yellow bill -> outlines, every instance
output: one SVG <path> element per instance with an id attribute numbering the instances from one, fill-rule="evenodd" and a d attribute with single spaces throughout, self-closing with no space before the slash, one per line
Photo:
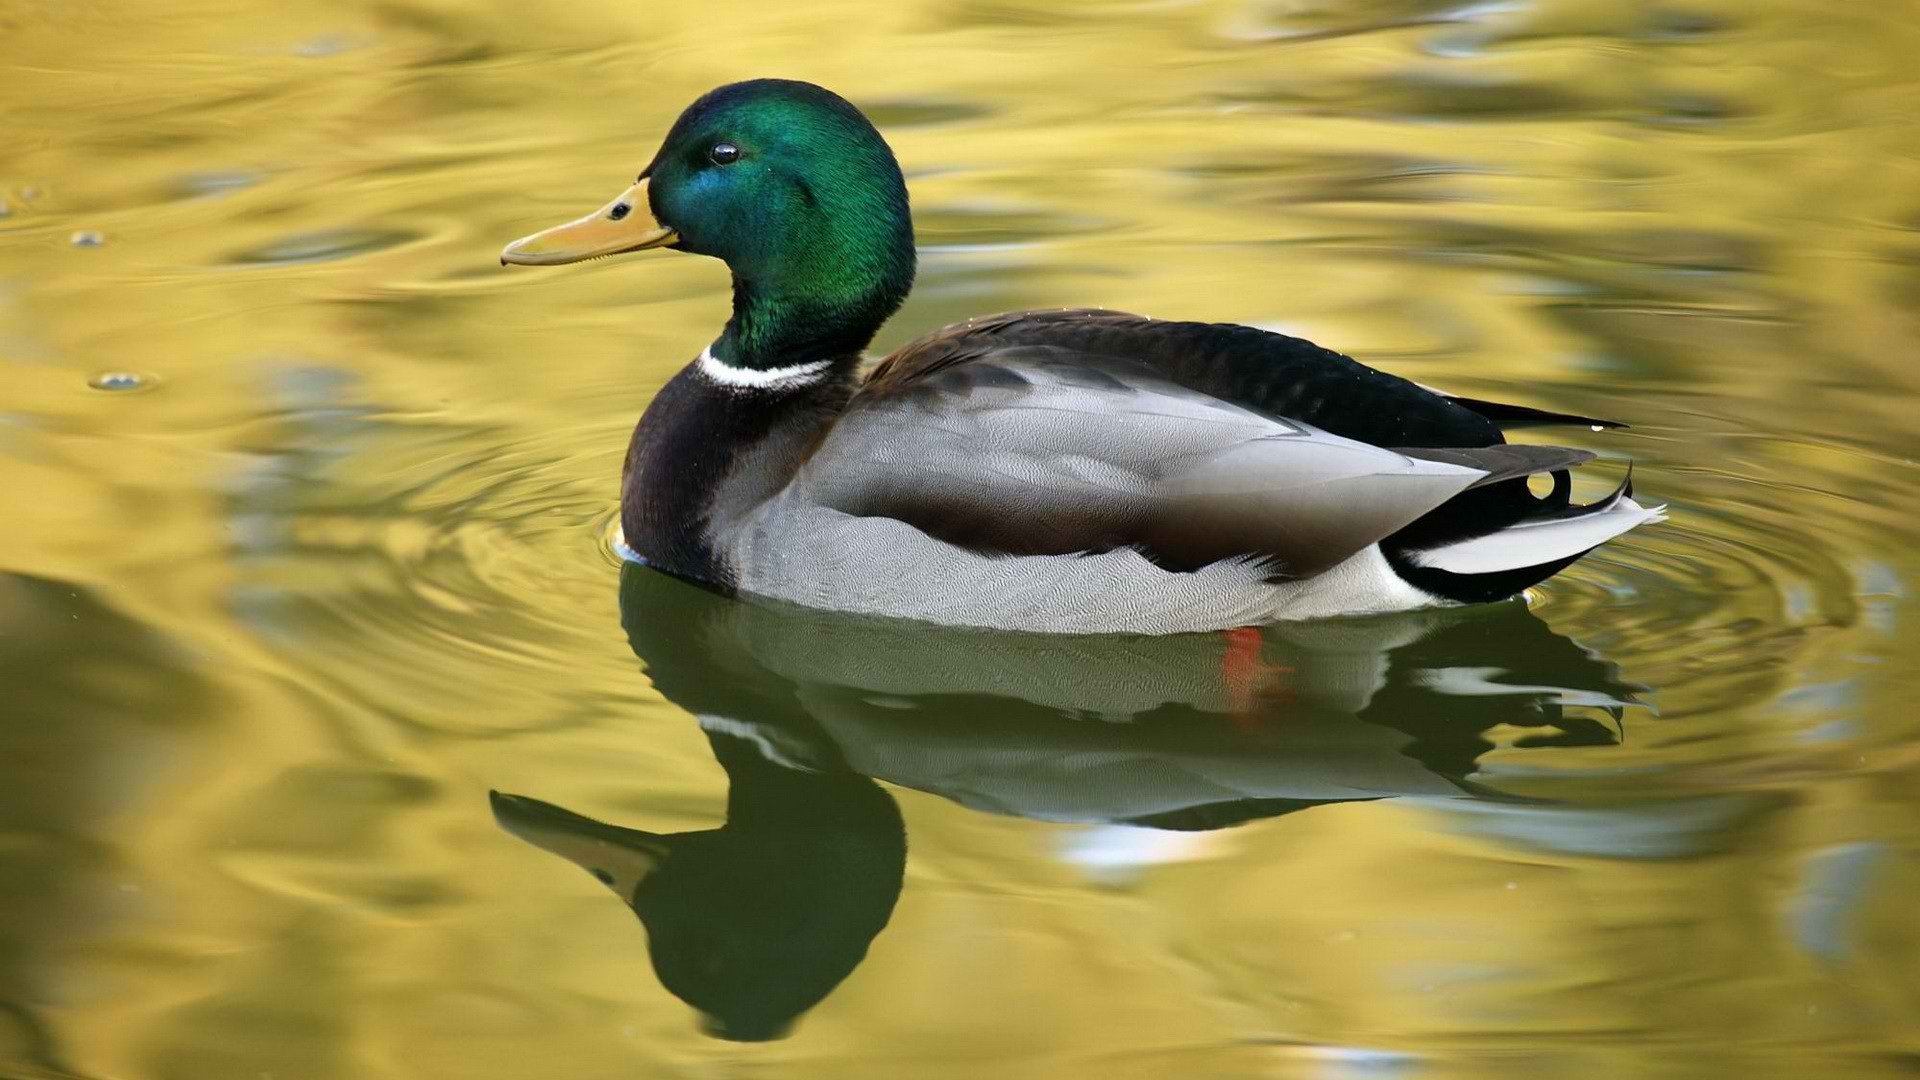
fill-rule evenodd
<path id="1" fill-rule="evenodd" d="M 670 245 L 678 240 L 677 232 L 655 220 L 648 203 L 648 180 L 642 179 L 600 210 L 576 220 L 526 236 L 506 246 L 501 255 L 502 265 L 561 265 L 598 257 Z"/>

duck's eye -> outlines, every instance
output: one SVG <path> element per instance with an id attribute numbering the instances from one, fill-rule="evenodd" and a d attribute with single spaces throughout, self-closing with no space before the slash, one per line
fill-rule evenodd
<path id="1" fill-rule="evenodd" d="M 616 221 L 620 221 L 630 214 L 632 208 L 629 204 L 623 203 L 618 203 L 613 206 L 609 212 L 610 219 Z"/>
<path id="2" fill-rule="evenodd" d="M 741 151 L 736 145 L 725 142 L 721 142 L 714 145 L 709 152 L 709 158 L 714 164 L 725 165 L 733 163 L 741 157 Z"/>

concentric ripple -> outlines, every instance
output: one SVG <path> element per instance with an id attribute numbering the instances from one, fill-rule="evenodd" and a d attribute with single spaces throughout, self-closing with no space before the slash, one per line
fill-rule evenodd
<path id="1" fill-rule="evenodd" d="M 625 423 L 612 421 L 563 432 L 532 433 L 432 420 L 391 418 L 339 407 L 307 408 L 285 414 L 282 428 L 235 477 L 229 501 L 236 563 L 245 570 L 232 596 L 237 614 L 290 657 L 290 669 L 401 724 L 472 733 L 543 728 L 604 714 L 607 702 L 644 694 L 614 628 L 615 560 L 605 548 Z M 568 691 L 554 701 L 555 671 L 569 672 Z"/>
<path id="2" fill-rule="evenodd" d="M 1612 755 L 1623 769 L 1656 764 L 1668 768 L 1773 753 L 1797 753 L 1845 728 L 1844 746 L 1854 750 L 1912 739 L 1913 724 L 1884 711 L 1868 722 L 1857 694 L 1835 693 L 1912 662 L 1899 645 L 1909 585 L 1903 529 L 1884 512 L 1887 505 L 1913 505 L 1920 496 L 1920 470 L 1882 454 L 1865 454 L 1814 430 L 1741 430 L 1686 414 L 1657 398 L 1635 400 L 1637 430 L 1592 437 L 1586 444 L 1635 459 L 1638 498 L 1669 504 L 1670 521 L 1605 546 L 1541 588 L 1540 615 L 1606 654 L 1652 688 L 1660 717 Z M 1870 467 L 1878 498 L 1873 502 L 1839 493 L 1862 487 L 1855 470 Z"/>

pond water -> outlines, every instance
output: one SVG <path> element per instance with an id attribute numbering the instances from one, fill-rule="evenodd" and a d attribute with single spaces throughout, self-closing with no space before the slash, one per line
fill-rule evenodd
<path id="1" fill-rule="evenodd" d="M 1449 5 L 1420 0 L 930 0 L 792 5 L 424 0 L 13 3 L 0 12 L 0 1053 L 5 1078 L 1048 1077 L 1912 1076 L 1920 1065 L 1920 605 L 1920 435 L 1920 23 L 1907 8 L 1794 0 L 1547 0 Z M 1629 421 L 1628 431 L 1553 433 L 1620 462 L 1672 519 L 1608 545 L 1524 604 L 1169 639 L 1036 639 L 857 622 L 723 601 L 615 560 L 608 545 L 626 433 L 655 390 L 718 330 L 729 300 L 722 266 L 660 252 L 536 273 L 496 265 L 504 241 L 598 206 L 628 182 L 680 108 L 711 85 L 766 74 L 821 81 L 869 110 L 908 169 L 922 251 L 921 283 L 879 348 L 971 314 L 1089 304 L 1285 329 L 1450 391 Z"/>

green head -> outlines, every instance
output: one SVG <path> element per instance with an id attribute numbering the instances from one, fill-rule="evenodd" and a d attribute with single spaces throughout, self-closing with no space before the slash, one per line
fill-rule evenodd
<path id="1" fill-rule="evenodd" d="M 734 276 L 735 314 L 714 349 L 717 359 L 742 366 L 773 367 L 859 352 L 904 299 L 914 279 L 915 255 L 906 187 L 897 162 L 877 130 L 851 103 L 816 85 L 784 80 L 757 80 L 726 85 L 705 95 L 683 112 L 634 186 L 596 214 L 516 242 L 502 255 L 505 262 L 555 264 L 657 246 L 720 258 Z"/>

